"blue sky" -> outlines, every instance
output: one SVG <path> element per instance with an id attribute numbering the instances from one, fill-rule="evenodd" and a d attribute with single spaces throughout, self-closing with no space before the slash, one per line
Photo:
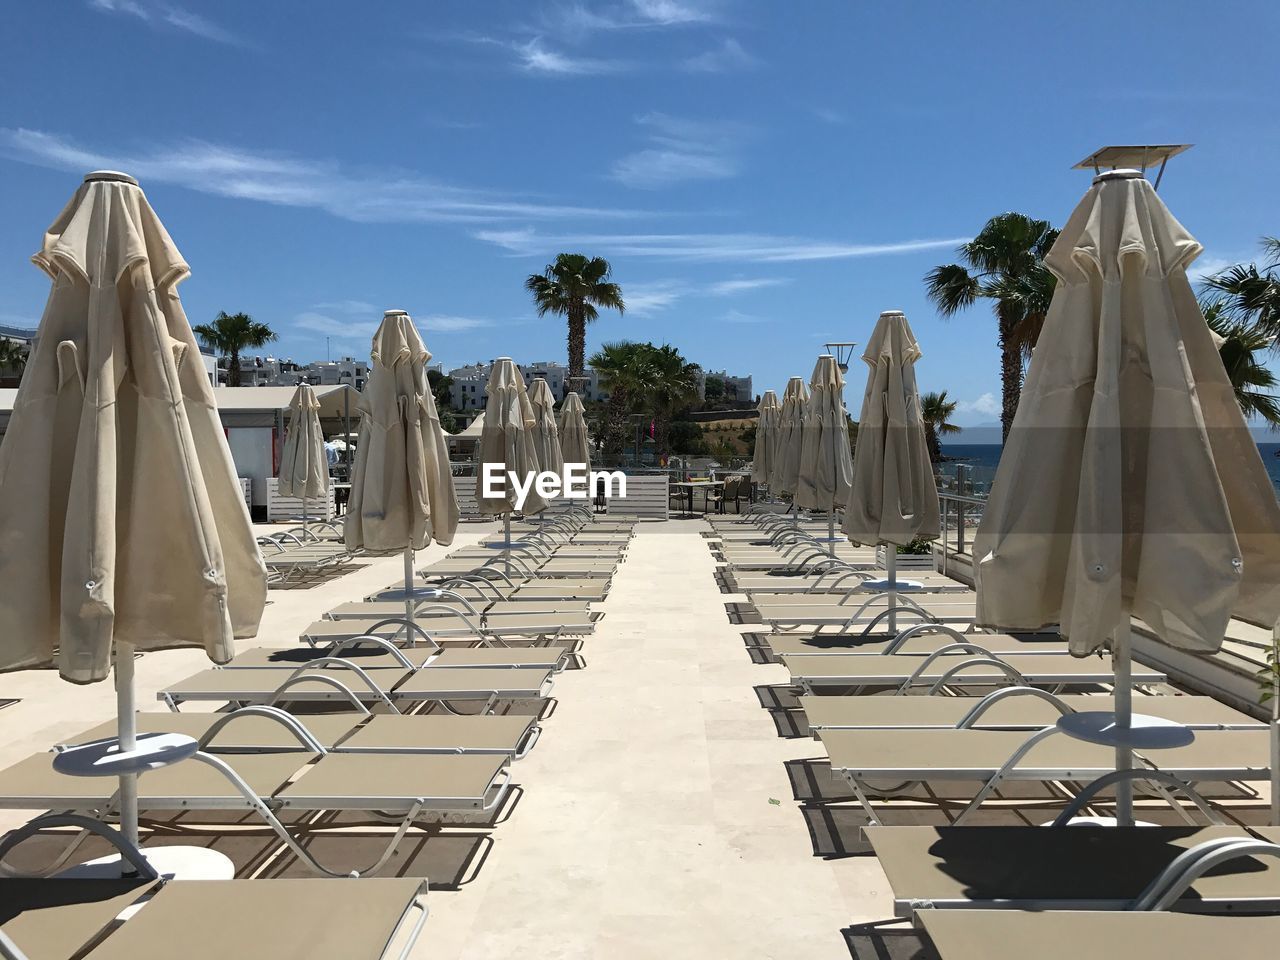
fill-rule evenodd
<path id="1" fill-rule="evenodd" d="M 1071 164 L 1104 143 L 1193 142 L 1197 147 L 1171 164 L 1161 196 L 1206 247 L 1202 268 L 1251 257 L 1259 235 L 1280 233 L 1274 47 L 1280 12 L 1273 3 L 1231 3 L 1229 40 L 1201 3 L 859 3 L 672 0 L 380 3 L 117 0 L 56 0 L 8 5 L 0 56 L 0 323 L 36 323 L 48 284 L 27 259 L 85 171 L 108 165 L 136 174 L 194 270 L 181 292 L 193 323 L 242 309 L 281 333 L 277 353 L 305 361 L 330 353 L 362 355 L 383 308 L 406 308 L 419 320 L 432 352 L 449 366 L 509 353 L 520 359 L 564 358 L 562 323 L 535 319 L 521 281 L 563 249 L 608 256 L 631 307 L 624 318 L 606 316 L 590 330 L 590 345 L 622 337 L 671 341 L 703 366 L 755 375 L 758 390 L 810 372 L 825 340 L 865 340 L 880 309 L 905 309 L 925 352 L 919 380 L 962 401 L 961 423 L 996 420 L 997 364 L 989 312 L 940 321 L 924 299 L 920 277 L 992 215 L 1012 208 L 1062 223 L 1089 183 Z"/>

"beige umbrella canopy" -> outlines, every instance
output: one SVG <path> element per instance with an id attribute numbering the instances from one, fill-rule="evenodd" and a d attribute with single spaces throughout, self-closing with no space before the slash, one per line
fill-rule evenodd
<path id="1" fill-rule="evenodd" d="M 803 436 L 803 414 L 808 401 L 808 391 L 803 378 L 797 376 L 790 379 L 784 391 L 779 414 L 776 447 L 776 455 L 769 482 L 774 492 L 793 494 L 797 491 Z"/>
<path id="2" fill-rule="evenodd" d="M 778 426 L 781 410 L 781 406 L 774 390 L 765 390 L 758 405 L 759 417 L 757 423 L 755 446 L 751 471 L 752 479 L 759 484 L 768 484 L 774 469 L 777 452 Z"/>
<path id="3" fill-rule="evenodd" d="M 345 541 L 349 548 L 381 552 L 423 549 L 433 541 L 446 545 L 453 541 L 459 518 L 445 439 L 425 371 L 430 354 L 408 314 L 401 310 L 387 311 L 372 341 L 370 377 L 358 404 L 362 414 L 350 500 L 345 522 Z"/>
<path id="4" fill-rule="evenodd" d="M 862 357 L 869 369 L 859 423 L 858 441 L 853 460 L 853 481 L 842 528 L 852 541 L 869 544 L 884 543 L 906 546 L 916 539 L 936 540 L 940 532 L 939 506 L 936 483 L 929 458 L 915 375 L 915 363 L 922 355 L 904 314 L 898 311 L 882 312 Z"/>
<path id="5" fill-rule="evenodd" d="M 1078 656 L 1101 648 L 1116 625 L 1135 615 L 1170 644 L 1207 652 L 1218 648 L 1232 613 L 1269 625 L 1280 615 L 1280 508 L 1185 272 L 1202 248 L 1170 213 L 1146 180 L 1132 170 L 1100 175 L 1072 216 L 1045 261 L 1059 280 L 975 544 L 979 578 L 978 613 L 981 623 L 1025 629 L 1058 622 Z"/>
<path id="6" fill-rule="evenodd" d="M 562 403 L 559 427 L 559 438 L 563 463 L 583 464 L 590 470 L 590 443 L 583 404 L 577 392 L 569 392 Z"/>
<path id="7" fill-rule="evenodd" d="M 493 497 L 485 497 L 484 464 L 497 464 L 505 478 L 508 471 L 515 472 L 523 484 L 541 469 L 533 438 L 535 416 L 520 372 L 511 358 L 500 358 L 494 362 L 486 389 L 485 421 L 475 458 L 477 464 L 476 495 L 481 514 L 509 514 L 516 510 L 517 492 L 509 482 L 502 484 L 503 493 Z M 546 501 L 530 486 L 522 508 L 525 514 L 536 513 L 546 508 Z"/>
<path id="8" fill-rule="evenodd" d="M 47 232 L 34 261 L 54 282 L 0 452 L 0 670 L 56 665 L 64 678 L 81 684 L 105 679 L 111 666 L 113 642 L 143 650 L 201 646 L 216 663 L 232 659 L 234 638 L 255 636 L 266 599 L 266 576 L 196 341 L 176 291 L 190 269 L 136 182 L 120 173 L 91 173 Z"/>
<path id="9" fill-rule="evenodd" d="M 843 507 L 848 500 L 852 477 L 852 459 L 845 412 L 842 400 L 843 378 L 834 356 L 823 355 L 818 358 L 809 385 L 809 397 L 805 407 L 801 426 L 800 467 L 795 490 L 795 502 L 802 508 L 830 511 Z"/>
<path id="10" fill-rule="evenodd" d="M 289 405 L 289 421 L 279 470 L 278 489 L 281 496 L 303 499 L 323 499 L 327 494 L 329 478 L 319 417 L 320 404 L 310 384 L 300 383 Z"/>
<path id="11" fill-rule="evenodd" d="M 529 392 L 529 397 L 534 416 L 532 437 L 537 457 L 542 470 L 560 474 L 563 470 L 564 460 L 560 445 L 559 432 L 555 414 L 555 401 L 548 384 L 544 378 L 535 379 Z"/>
<path id="12" fill-rule="evenodd" d="M 1121 170 L 1099 175 L 1045 259 L 1058 281 L 977 537 L 978 621 L 1013 630 L 1058 622 L 1076 656 L 1110 646 L 1116 675 L 1115 713 L 1090 710 L 1064 717 L 1057 726 L 1074 737 L 1115 746 L 1117 770 L 1132 769 L 1134 748 L 1156 748 L 1180 742 L 1166 723 L 1132 715 L 1129 647 L 1130 617 L 1137 617 L 1168 644 L 1198 651 L 1217 650 L 1232 614 L 1269 625 L 1280 615 L 1280 508 L 1185 272 L 1203 248 L 1172 216 L 1139 171 Z M 1132 784 L 1117 783 L 1117 822 L 1132 823 Z"/>

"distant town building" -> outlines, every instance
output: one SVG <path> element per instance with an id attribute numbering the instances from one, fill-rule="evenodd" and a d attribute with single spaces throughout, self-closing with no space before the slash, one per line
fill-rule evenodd
<path id="1" fill-rule="evenodd" d="M 368 378 L 368 361 L 345 357 L 335 361 L 314 361 L 303 366 L 290 359 L 267 356 L 251 356 L 241 355 L 241 387 L 292 386 L 304 381 L 314 386 L 325 385 L 346 385 L 362 390 Z M 219 375 L 219 384 L 226 384 L 227 362 L 224 357 L 218 361 Z"/>
<path id="2" fill-rule="evenodd" d="M 748 375 L 744 377 L 730 375 L 725 371 L 700 371 L 698 377 L 698 395 L 701 400 L 705 400 L 705 394 L 706 378 L 711 377 L 716 377 L 723 381 L 725 388 L 725 394 L 726 398 L 738 403 L 749 403 L 754 401 L 755 397 L 753 390 L 752 377 Z"/>
<path id="3" fill-rule="evenodd" d="M 484 409 L 486 400 L 485 390 L 492 368 L 492 363 L 477 363 L 449 370 L 448 375 L 453 381 L 450 387 L 450 398 L 453 408 L 463 412 Z M 516 364 L 522 373 L 526 386 L 530 386 L 535 378 L 545 378 L 554 397 L 560 398 L 565 395 L 569 369 L 563 364 L 547 361 Z M 609 391 L 600 387 L 598 374 L 589 367 L 584 373 L 585 384 L 578 384 L 578 394 L 586 401 L 602 401 L 608 399 Z"/>

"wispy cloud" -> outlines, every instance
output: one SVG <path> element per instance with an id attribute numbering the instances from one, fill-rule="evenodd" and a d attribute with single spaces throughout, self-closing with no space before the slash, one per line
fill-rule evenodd
<path id="1" fill-rule="evenodd" d="M 546 47 L 541 37 L 536 37 L 526 42 L 513 44 L 512 47 L 516 52 L 523 69 L 531 73 L 557 75 L 595 75 L 619 72 L 628 68 L 624 62 L 572 56 Z"/>
<path id="2" fill-rule="evenodd" d="M 743 278 L 722 281 L 714 283 L 710 286 L 708 292 L 716 296 L 729 296 L 761 289 L 783 285 L 790 282 L 789 278 Z"/>
<path id="3" fill-rule="evenodd" d="M 1001 411 L 1001 405 L 999 400 L 993 392 L 987 392 L 974 399 L 958 401 L 957 410 L 962 413 L 974 413 L 989 416 L 998 416 Z"/>
<path id="4" fill-rule="evenodd" d="M 393 170 L 351 172 L 334 162 L 261 152 L 196 141 L 151 147 L 138 153 L 91 150 L 59 134 L 23 129 L 0 128 L 0 155 L 45 167 L 79 172 L 101 168 L 123 169 L 145 181 L 174 184 L 204 193 L 294 207 L 319 209 L 341 218 L 358 222 L 439 222 L 494 223 L 516 219 L 603 218 L 630 218 L 650 215 L 639 211 L 552 204 L 460 187 L 410 173 Z"/>
<path id="5" fill-rule="evenodd" d="M 1216 275 L 1241 262 L 1249 262 L 1252 258 L 1248 256 L 1234 258 L 1202 255 L 1191 266 L 1187 271 L 1188 277 L 1192 283 L 1198 283 L 1209 277 Z"/>
<path id="6" fill-rule="evenodd" d="M 811 112 L 816 118 L 824 123 L 835 126 L 846 124 L 849 118 L 845 114 L 833 109 L 825 107 L 810 107 Z"/>
<path id="7" fill-rule="evenodd" d="M 88 0 L 88 6 L 98 12 L 130 17 L 156 28 L 170 27 L 215 42 L 231 45 L 245 45 L 241 38 L 204 17 L 182 7 L 167 3 L 157 3 L 150 0 Z"/>
<path id="8" fill-rule="evenodd" d="M 337 338 L 372 337 L 382 320 L 382 311 L 360 301 L 341 301 L 333 304 L 321 304 L 293 316 L 292 325 L 296 328 Z M 462 332 L 496 325 L 488 319 L 445 314 L 430 314 L 416 315 L 410 312 L 415 324 L 420 330 L 441 333 Z"/>
<path id="9" fill-rule="evenodd" d="M 747 126 L 729 121 L 695 121 L 655 112 L 637 117 L 636 123 L 645 131 L 648 147 L 616 160 L 610 174 L 611 178 L 633 188 L 652 189 L 690 180 L 722 179 L 733 176 L 739 171 L 736 150 L 751 131 Z"/>
<path id="10" fill-rule="evenodd" d="M 832 260 L 908 254 L 954 247 L 968 238 L 927 239 L 858 244 L 759 234 L 543 234 L 532 228 L 509 230 L 479 230 L 472 235 L 521 256 L 541 255 L 551 248 L 590 247 L 617 256 L 649 257 L 679 260 L 770 263 Z"/>
<path id="11" fill-rule="evenodd" d="M 660 280 L 647 283 L 633 283 L 626 286 L 624 296 L 627 313 L 639 316 L 645 316 L 658 312 L 671 306 L 690 292 L 691 288 L 687 282 L 676 280 Z"/>
<path id="12" fill-rule="evenodd" d="M 691 72 L 712 73 L 720 73 L 753 68 L 760 62 L 745 50 L 737 40 L 727 37 L 720 45 L 685 60 L 682 65 L 684 69 Z"/>

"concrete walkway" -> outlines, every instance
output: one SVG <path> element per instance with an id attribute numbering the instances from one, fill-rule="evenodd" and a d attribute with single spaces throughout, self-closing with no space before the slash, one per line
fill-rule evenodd
<path id="1" fill-rule="evenodd" d="M 890 906 L 882 873 L 872 857 L 819 860 L 792 795 L 783 761 L 822 754 L 811 740 L 780 740 L 752 686 L 787 680 L 782 667 L 752 665 L 739 632 L 726 618 L 701 520 L 641 526 L 605 605 L 606 619 L 584 645 L 588 668 L 568 673 L 556 684 L 560 702 L 536 750 L 515 768 L 525 793 L 510 819 L 494 831 L 495 848 L 476 879 L 457 891 L 433 893 L 432 919 L 420 955 L 441 958 L 488 958 L 496 955 L 583 958 L 769 957 L 808 958 L 850 956 L 840 931 L 852 921 L 888 917 Z"/>

